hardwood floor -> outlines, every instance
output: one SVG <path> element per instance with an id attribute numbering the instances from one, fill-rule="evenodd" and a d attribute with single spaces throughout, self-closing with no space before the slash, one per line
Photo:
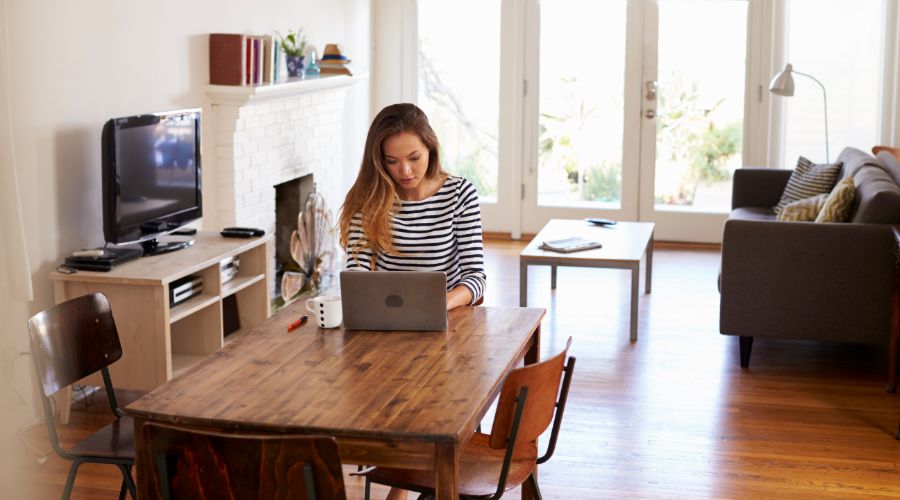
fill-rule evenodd
<path id="1" fill-rule="evenodd" d="M 628 342 L 629 274 L 621 270 L 559 268 L 557 291 L 551 293 L 549 268 L 532 267 L 529 276 L 529 305 L 548 308 L 542 331 L 544 356 L 561 349 L 569 335 L 574 337 L 571 353 L 579 358 L 555 457 L 540 468 L 540 485 L 546 499 L 645 498 L 844 498 L 900 497 L 900 442 L 894 439 L 900 408 L 898 397 L 884 392 L 885 351 L 868 347 L 756 340 L 749 369 L 739 369 L 737 338 L 718 334 L 717 250 L 657 248 L 654 259 L 653 294 L 645 295 L 641 286 L 639 341 Z M 525 243 L 509 241 L 489 242 L 486 255 L 489 280 L 486 305 L 515 306 L 518 302 L 518 253 Z M 72 498 L 116 498 L 120 481 L 114 468 L 86 465 L 80 470 Z M 35 498 L 59 498 L 68 463 L 51 454 L 46 464 L 25 466 L 23 477 L 35 483 Z M 73 411 L 73 423 L 62 432 L 66 446 L 102 424 L 103 399 L 100 393 L 89 411 Z M 25 434 L 28 442 L 49 453 L 45 428 L 37 427 Z M 362 480 L 347 477 L 350 498 L 362 498 Z M 384 498 L 385 490 L 377 489 L 372 498 Z"/>

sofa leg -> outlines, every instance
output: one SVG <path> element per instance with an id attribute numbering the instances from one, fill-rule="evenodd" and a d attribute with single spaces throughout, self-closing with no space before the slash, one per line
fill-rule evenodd
<path id="1" fill-rule="evenodd" d="M 754 338 L 749 336 L 739 336 L 740 352 L 740 365 L 744 368 L 748 367 Z"/>

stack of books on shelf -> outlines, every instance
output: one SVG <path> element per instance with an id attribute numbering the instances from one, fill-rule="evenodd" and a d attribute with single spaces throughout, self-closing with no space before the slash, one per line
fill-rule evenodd
<path id="1" fill-rule="evenodd" d="M 258 36 L 254 35 L 214 33 L 209 35 L 209 64 L 210 84 L 219 85 L 256 85 L 276 82 L 285 75 L 282 53 L 279 40 L 271 35 Z"/>
<path id="2" fill-rule="evenodd" d="M 321 74 L 343 74 L 352 76 L 353 72 L 349 65 L 350 59 L 343 55 L 340 46 L 336 44 L 326 44 L 323 55 L 319 62 L 320 70 Z"/>

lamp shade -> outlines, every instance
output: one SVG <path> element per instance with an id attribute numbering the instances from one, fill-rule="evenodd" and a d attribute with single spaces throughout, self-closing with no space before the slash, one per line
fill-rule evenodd
<path id="1" fill-rule="evenodd" d="M 786 96 L 794 96 L 794 80 L 792 74 L 793 71 L 792 66 L 789 62 L 783 70 L 775 75 L 770 82 L 769 91 L 777 95 Z"/>

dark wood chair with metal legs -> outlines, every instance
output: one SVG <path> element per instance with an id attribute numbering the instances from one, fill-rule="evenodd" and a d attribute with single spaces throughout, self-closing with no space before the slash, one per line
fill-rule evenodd
<path id="1" fill-rule="evenodd" d="M 131 475 L 134 459 L 133 420 L 123 414 L 118 405 L 107 367 L 121 358 L 122 350 L 108 300 L 103 294 L 93 293 L 62 303 L 35 315 L 28 322 L 33 357 L 41 392 L 42 405 L 52 448 L 63 458 L 72 462 L 62 496 L 64 500 L 70 496 L 78 468 L 82 463 L 96 463 L 111 464 L 118 467 L 123 477 L 119 498 L 124 498 L 126 489 L 135 498 L 135 485 Z M 85 440 L 66 451 L 60 444 L 50 401 L 51 396 L 60 390 L 97 371 L 101 372 L 110 408 L 116 420 Z"/>
<path id="2" fill-rule="evenodd" d="M 570 338 L 564 351 L 545 361 L 513 370 L 504 382 L 490 435 L 476 432 L 463 448 L 460 459 L 460 497 L 468 499 L 498 499 L 508 490 L 520 485 L 531 488 L 534 497 L 540 499 L 541 495 L 534 472 L 536 464 L 545 463 L 552 455 L 556 445 L 575 363 L 575 357 L 565 358 L 571 342 Z M 418 492 L 421 498 L 427 498 L 434 495 L 434 471 L 422 471 L 377 467 L 362 473 L 366 476 L 365 499 L 369 499 L 371 482 Z M 547 449 L 543 456 L 538 457 L 536 440 L 553 423 Z"/>
<path id="3" fill-rule="evenodd" d="M 318 436 L 240 435 L 196 431 L 151 423 L 146 423 L 141 430 L 144 442 L 149 443 L 148 450 L 141 455 L 151 466 L 149 470 L 149 498 L 219 499 L 253 499 L 342 500 L 346 498 L 338 446 L 335 438 Z"/>

